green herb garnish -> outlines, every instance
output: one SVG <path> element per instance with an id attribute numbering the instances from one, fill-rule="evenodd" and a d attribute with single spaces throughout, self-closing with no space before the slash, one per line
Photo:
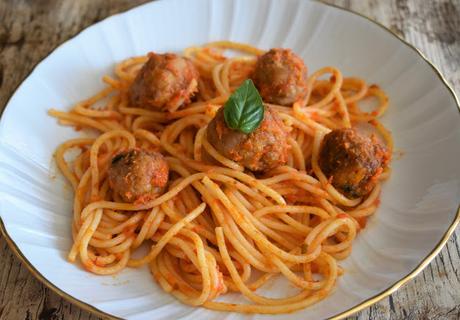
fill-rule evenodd
<path id="1" fill-rule="evenodd" d="M 252 80 L 249 79 L 244 81 L 242 85 L 234 91 L 227 101 L 224 106 L 224 115 L 225 121 L 228 127 L 235 130 L 238 130 L 246 134 L 250 133 L 258 128 L 264 117 L 264 107 L 262 99 Z"/>

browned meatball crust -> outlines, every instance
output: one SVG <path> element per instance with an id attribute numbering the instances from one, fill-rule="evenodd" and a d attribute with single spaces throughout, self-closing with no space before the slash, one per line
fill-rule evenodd
<path id="1" fill-rule="evenodd" d="M 108 172 L 109 185 L 114 192 L 120 196 L 126 202 L 130 203 L 134 202 L 141 203 L 152 199 L 162 192 L 168 181 L 169 168 L 167 162 L 161 154 L 157 152 L 151 152 L 139 149 L 132 149 L 115 155 L 112 159 Z"/>
<path id="2" fill-rule="evenodd" d="M 289 146 L 287 140 L 287 133 L 281 119 L 278 116 L 275 110 L 265 106 L 264 118 L 259 127 L 250 134 L 246 134 L 237 130 L 230 129 L 225 122 L 223 108 L 219 110 L 214 118 L 209 124 L 207 128 L 207 139 L 214 147 L 218 151 L 226 157 L 236 162 L 252 171 L 260 172 L 269 170 L 286 163 L 287 159 Z"/>
<path id="3" fill-rule="evenodd" d="M 155 109 L 163 109 L 173 111 L 184 104 L 190 102 L 190 99 L 197 90 L 199 73 L 189 59 L 170 53 L 162 54 L 148 53 L 148 60 L 144 65 L 139 72 L 130 88 L 130 98 L 131 104 L 137 107 Z"/>
<path id="4" fill-rule="evenodd" d="M 349 198 L 358 198 L 366 195 L 372 190 L 376 183 L 377 179 L 386 163 L 387 156 L 384 148 L 378 143 L 352 129 L 338 129 L 332 131 L 324 137 L 319 156 L 319 165 L 324 174 L 332 181 L 332 185 Z"/>
<path id="5" fill-rule="evenodd" d="M 265 102 L 283 105 L 289 105 L 305 96 L 307 87 L 307 68 L 302 59 L 289 49 L 283 49 L 275 48 L 260 56 L 257 61 L 255 70 L 252 76 L 254 82 L 262 97 Z"/>

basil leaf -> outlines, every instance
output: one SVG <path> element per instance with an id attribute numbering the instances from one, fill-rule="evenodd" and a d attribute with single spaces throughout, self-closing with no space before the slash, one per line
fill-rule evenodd
<path id="1" fill-rule="evenodd" d="M 224 105 L 224 115 L 225 121 L 228 127 L 235 130 L 238 130 L 246 134 L 249 134 L 258 128 L 264 117 L 264 107 L 262 99 L 258 91 L 251 80 L 247 78 L 239 88 L 237 88 Z"/>

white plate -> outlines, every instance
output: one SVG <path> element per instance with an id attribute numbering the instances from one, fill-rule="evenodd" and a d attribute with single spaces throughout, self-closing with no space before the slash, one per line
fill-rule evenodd
<path id="1" fill-rule="evenodd" d="M 40 63 L 14 94 L 7 106 L 0 124 L 0 212 L 3 223 L 2 230 L 12 247 L 34 274 L 60 294 L 80 305 L 93 311 L 130 319 L 221 319 L 225 316 L 234 319 L 268 319 L 272 316 L 225 314 L 182 305 L 160 289 L 146 269 L 129 269 L 114 277 L 95 276 L 66 261 L 66 254 L 71 244 L 70 230 L 72 193 L 53 164 L 51 156 L 57 145 L 67 139 L 78 136 L 71 128 L 59 126 L 46 112 L 49 107 L 67 109 L 75 102 L 94 93 L 102 87 L 101 76 L 111 72 L 113 66 L 122 59 L 152 51 L 179 51 L 186 47 L 214 40 L 226 39 L 250 43 L 262 48 L 289 47 L 302 56 L 311 71 L 327 65 L 338 66 L 345 75 L 357 75 L 372 83 L 377 83 L 389 94 L 391 104 L 382 122 L 393 131 L 397 150 L 403 150 L 403 158 L 394 160 L 392 178 L 385 184 L 380 208 L 357 239 L 351 256 L 342 264 L 346 270 L 334 294 L 318 304 L 297 313 L 272 318 L 283 319 L 319 319 L 349 314 L 367 306 L 392 292 L 426 266 L 444 244 L 458 222 L 457 209 L 460 196 L 460 140 L 459 111 L 453 94 L 436 70 L 415 50 L 381 27 L 360 16 L 315 2 L 301 1 L 262 0 L 252 1 L 171 0 L 153 2 L 97 23 L 61 46 Z"/>

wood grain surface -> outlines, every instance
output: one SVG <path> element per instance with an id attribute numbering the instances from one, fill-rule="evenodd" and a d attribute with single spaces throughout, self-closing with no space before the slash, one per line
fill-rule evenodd
<path id="1" fill-rule="evenodd" d="M 15 89 L 31 71 L 34 65 L 48 55 L 55 47 L 73 36 L 86 27 L 112 14 L 123 11 L 147 1 L 139 0 L 0 0 L 0 110 L 2 110 Z M 421 50 L 441 71 L 459 95 L 460 91 L 460 0 L 367 0 L 324 0 L 326 2 L 350 9 L 368 16 L 388 27 Z M 460 233 L 458 229 L 435 260 L 418 276 L 404 287 L 389 297 L 350 318 L 357 319 L 460 319 Z M 14 255 L 7 245 L 5 239 L 0 238 L 0 320 L 35 319 L 78 319 L 83 320 L 99 318 L 64 300 L 36 280 Z"/>

